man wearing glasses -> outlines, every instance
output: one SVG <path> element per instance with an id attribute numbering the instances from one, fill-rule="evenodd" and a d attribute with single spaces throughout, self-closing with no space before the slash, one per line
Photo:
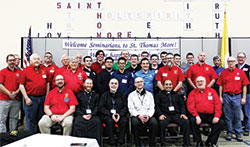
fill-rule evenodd
<path id="1" fill-rule="evenodd" d="M 64 77 L 61 75 L 57 75 L 55 79 L 56 87 L 49 92 L 46 98 L 44 105 L 44 110 L 45 114 L 41 119 L 39 122 L 39 126 L 41 133 L 50 134 L 51 129 L 49 128 L 53 125 L 57 123 L 61 124 L 63 128 L 63 135 L 71 135 L 72 129 L 73 118 L 72 114 L 75 112 L 75 108 L 78 103 L 76 98 L 73 92 L 68 88 L 64 86 Z"/>
<path id="2" fill-rule="evenodd" d="M 15 57 L 13 54 L 9 54 L 6 59 L 7 67 L 7 68 L 2 69 L 0 72 L 0 115 L 0 133 L 7 132 L 6 122 L 8 115 L 9 117 L 9 131 L 13 131 L 17 129 L 18 116 L 20 107 L 20 103 L 18 95 L 19 91 L 19 82 L 18 84 L 20 73 L 21 71 L 16 69 L 15 66 Z"/>
<path id="3" fill-rule="evenodd" d="M 243 110 L 242 108 L 244 115 L 244 127 L 245 125 L 243 135 L 245 136 L 249 136 L 250 126 L 250 85 L 248 85 L 247 88 L 246 102 L 244 106 L 243 104 Z M 247 77 L 248 77 L 248 80 L 250 80 L 250 66 L 245 62 L 246 60 L 246 54 L 244 52 L 240 52 L 237 54 L 237 58 L 238 64 L 235 66 L 238 67 L 240 69 L 241 69 L 245 72 Z"/>
<path id="4" fill-rule="evenodd" d="M 233 124 L 234 126 L 237 141 L 243 141 L 243 139 L 241 135 L 242 128 L 241 119 L 241 103 L 243 106 L 246 102 L 247 85 L 249 84 L 249 80 L 248 80 L 246 75 L 243 70 L 240 69 L 236 67 L 236 59 L 233 57 L 229 57 L 227 60 L 228 68 L 222 71 L 218 79 L 217 84 L 220 85 L 219 90 L 220 98 L 222 103 L 224 103 L 223 111 L 224 111 L 226 125 L 227 129 L 227 133 L 226 140 L 230 140 L 232 139 L 233 129 Z"/>
<path id="5" fill-rule="evenodd" d="M 160 90 L 164 90 L 163 83 L 167 78 L 173 82 L 173 90 L 174 92 L 178 92 L 181 89 L 182 85 L 182 81 L 186 80 L 185 79 L 183 74 L 180 68 L 174 65 L 173 59 L 174 57 L 172 53 L 168 53 L 166 57 L 167 63 L 168 64 L 162 67 L 161 67 L 156 75 L 155 80 L 157 80 L 157 86 L 158 86 Z"/>

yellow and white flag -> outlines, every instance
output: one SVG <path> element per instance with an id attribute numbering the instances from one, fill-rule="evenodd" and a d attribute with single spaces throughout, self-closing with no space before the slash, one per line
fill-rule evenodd
<path id="1" fill-rule="evenodd" d="M 224 12 L 224 21 L 223 34 L 221 46 L 221 51 L 222 67 L 227 68 L 227 58 L 229 57 L 229 53 L 228 40 L 228 36 L 227 25 L 226 16 L 226 12 Z"/>

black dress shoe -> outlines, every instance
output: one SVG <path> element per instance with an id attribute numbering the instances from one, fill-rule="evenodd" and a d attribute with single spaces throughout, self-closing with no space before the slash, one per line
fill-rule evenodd
<path id="1" fill-rule="evenodd" d="M 213 147 L 213 144 L 210 142 L 206 142 L 205 145 L 207 147 Z"/>
<path id="2" fill-rule="evenodd" d="M 196 143 L 196 147 L 204 147 L 203 142 L 201 141 Z"/>
<path id="3" fill-rule="evenodd" d="M 236 140 L 240 142 L 244 141 L 243 140 L 242 136 L 236 136 Z"/>
<path id="4" fill-rule="evenodd" d="M 249 136 L 249 131 L 244 131 L 243 134 L 245 136 Z"/>

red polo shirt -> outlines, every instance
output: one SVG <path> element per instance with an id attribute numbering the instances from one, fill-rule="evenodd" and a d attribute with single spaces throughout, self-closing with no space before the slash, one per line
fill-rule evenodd
<path id="1" fill-rule="evenodd" d="M 227 92 L 233 94 L 237 94 L 242 93 L 242 86 L 245 86 L 249 84 L 249 81 L 244 71 L 236 67 L 231 71 L 228 68 L 222 71 L 218 79 L 217 84 L 221 86 L 223 86 L 223 92 Z"/>
<path id="2" fill-rule="evenodd" d="M 59 69 L 58 66 L 54 65 L 56 64 L 46 65 L 44 64 L 42 65 L 44 69 L 46 69 L 50 77 L 53 77 L 51 78 L 52 80 L 55 73 L 56 70 Z"/>
<path id="3" fill-rule="evenodd" d="M 69 89 L 65 87 L 63 88 L 62 92 L 59 92 L 57 88 L 58 87 L 56 87 L 48 93 L 47 97 L 46 97 L 44 105 L 50 106 L 50 109 L 52 113 L 58 115 L 62 115 L 69 110 L 70 106 L 74 105 L 78 105 L 77 99 L 76 98 L 73 92 Z"/>
<path id="4" fill-rule="evenodd" d="M 65 83 L 65 87 L 67 87 L 72 90 L 75 94 L 79 93 L 79 91 L 83 91 L 84 89 L 84 81 L 88 78 L 86 73 L 82 69 L 78 68 L 76 72 L 74 74 L 70 69 L 66 70 L 62 73 L 61 74 L 64 78 Z"/>
<path id="5" fill-rule="evenodd" d="M 8 67 L 3 69 L 0 72 L 0 82 L 5 88 L 11 92 L 12 92 L 16 91 L 19 87 L 19 80 L 21 72 L 21 71 L 17 69 L 14 69 L 14 71 L 11 71 Z M 4 93 L 0 91 L 0 100 L 11 100 L 11 98 L 7 95 Z M 18 94 L 16 97 L 17 101 L 19 99 Z"/>
<path id="6" fill-rule="evenodd" d="M 221 102 L 217 93 L 213 88 L 207 87 L 206 87 L 202 94 L 198 88 L 192 90 L 188 97 L 187 102 L 187 107 L 188 111 L 195 117 L 200 115 L 197 113 L 204 113 L 211 114 L 215 113 L 214 117 L 216 117 L 220 118 L 222 112 L 221 108 L 222 110 Z"/>
<path id="7" fill-rule="evenodd" d="M 215 71 L 212 66 L 209 65 L 205 63 L 201 65 L 198 63 L 196 64 L 195 64 L 191 66 L 190 67 L 187 71 L 185 76 L 188 78 L 190 78 L 194 84 L 195 85 L 196 85 L 196 81 L 195 81 L 198 76 L 202 76 L 205 77 L 206 81 L 206 87 L 210 82 L 211 80 L 215 79 L 219 78 L 218 77 Z"/>
<path id="8" fill-rule="evenodd" d="M 173 88 L 175 88 L 177 86 L 178 82 L 183 81 L 185 80 L 184 76 L 180 68 L 174 65 L 170 69 L 167 65 L 162 67 L 161 67 L 155 77 L 155 80 L 160 81 L 161 81 L 161 82 L 163 86 L 163 82 L 167 79 L 171 80 L 173 84 Z"/>
<path id="9" fill-rule="evenodd" d="M 22 72 L 20 79 L 20 84 L 23 84 L 25 87 L 27 94 L 34 96 L 40 96 L 45 94 L 46 90 L 46 86 L 47 82 L 51 82 L 51 79 L 48 79 L 51 77 L 49 77 L 46 69 L 44 69 L 41 65 L 36 71 L 33 65 L 29 65 L 31 66 L 26 67 Z"/>
<path id="10" fill-rule="evenodd" d="M 95 62 L 91 65 L 91 70 L 95 71 L 97 75 L 98 73 L 99 75 L 99 71 L 100 73 L 104 68 L 105 70 L 104 63 L 104 62 L 101 64 L 97 61 Z"/>

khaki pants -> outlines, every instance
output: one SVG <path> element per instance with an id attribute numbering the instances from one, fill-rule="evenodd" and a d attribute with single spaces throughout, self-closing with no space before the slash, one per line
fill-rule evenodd
<path id="1" fill-rule="evenodd" d="M 39 122 L 39 125 L 38 123 L 41 133 L 48 134 L 50 134 L 51 130 L 50 127 L 56 123 L 57 122 L 53 122 L 50 118 L 49 116 L 45 115 L 44 115 Z M 71 135 L 72 130 L 73 116 L 69 115 L 71 116 L 66 117 L 62 122 L 59 123 L 62 125 L 63 129 L 63 135 L 69 135 L 67 136 Z"/>

